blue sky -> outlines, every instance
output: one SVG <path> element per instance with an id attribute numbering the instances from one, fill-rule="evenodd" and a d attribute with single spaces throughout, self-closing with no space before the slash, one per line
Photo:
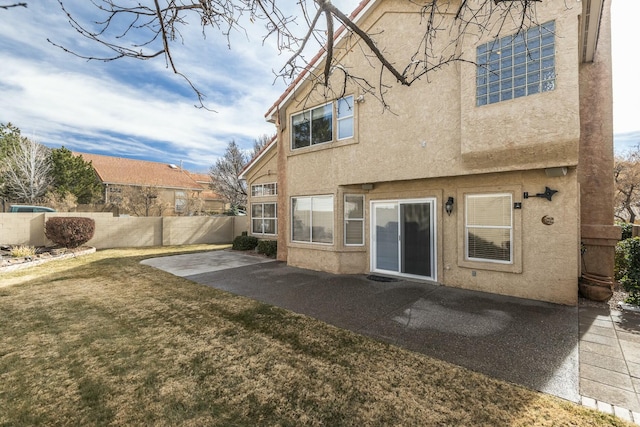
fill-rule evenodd
<path id="1" fill-rule="evenodd" d="M 175 46 L 174 58 L 179 69 L 190 77 L 195 85 L 207 95 L 205 103 L 217 113 L 195 108 L 196 97 L 187 84 L 178 76 L 171 74 L 162 58 L 149 61 L 121 60 L 107 63 L 95 61 L 89 62 L 66 53 L 48 43 L 47 38 L 81 52 L 96 53 L 98 48 L 81 37 L 70 27 L 56 2 L 28 1 L 28 7 L 0 11 L 0 123 L 10 122 L 19 127 L 25 136 L 52 147 L 66 146 L 70 150 L 180 164 L 193 171 L 206 171 L 224 151 L 229 140 L 234 139 L 244 148 L 250 149 L 254 139 L 263 134 L 273 134 L 276 128 L 264 120 L 264 114 L 285 88 L 284 82 L 275 81 L 273 70 L 278 70 L 289 56 L 278 54 L 271 39 L 263 44 L 260 24 L 247 28 L 248 34 L 233 34 L 229 50 L 226 39 L 211 31 L 204 41 L 197 25 L 184 29 L 185 44 Z M 629 148 L 640 143 L 640 90 L 633 55 L 627 54 L 636 50 L 634 42 L 640 38 L 640 29 L 632 18 L 640 15 L 640 1 L 613 0 L 614 110 L 614 130 L 617 150 Z M 71 1 L 80 17 L 90 20 L 93 10 L 90 2 Z M 358 0 L 341 0 L 333 2 L 349 12 L 358 4 Z"/>

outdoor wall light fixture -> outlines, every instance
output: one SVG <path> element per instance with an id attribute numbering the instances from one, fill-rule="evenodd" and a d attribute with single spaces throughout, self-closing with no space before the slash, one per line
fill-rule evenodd
<path id="1" fill-rule="evenodd" d="M 445 209 L 448 215 L 450 216 L 453 210 L 454 200 L 454 198 L 450 196 L 445 204 Z"/>
<path id="2" fill-rule="evenodd" d="M 552 201 L 552 199 L 553 195 L 557 193 L 559 191 L 548 188 L 550 187 L 545 187 L 545 189 L 544 193 L 539 193 L 535 194 L 535 197 L 544 198 L 548 200 L 548 201 Z M 525 199 L 527 199 L 533 196 L 530 196 L 528 192 L 524 192 L 523 197 Z"/>

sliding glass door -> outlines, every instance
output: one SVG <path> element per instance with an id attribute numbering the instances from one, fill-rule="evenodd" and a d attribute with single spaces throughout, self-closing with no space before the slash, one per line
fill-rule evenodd
<path id="1" fill-rule="evenodd" d="M 435 200 L 431 199 L 416 200 L 372 202 L 372 225 L 371 229 L 372 237 L 371 265 L 374 272 L 387 273 L 425 278 L 436 280 L 435 267 L 435 253 L 434 210 Z"/>

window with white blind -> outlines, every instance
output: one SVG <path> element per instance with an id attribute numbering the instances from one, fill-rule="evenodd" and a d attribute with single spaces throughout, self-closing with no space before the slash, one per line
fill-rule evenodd
<path id="1" fill-rule="evenodd" d="M 251 206 L 252 234 L 277 235 L 277 203 L 253 203 Z"/>
<path id="2" fill-rule="evenodd" d="M 345 195 L 344 206 L 344 242 L 346 246 L 360 246 L 364 245 L 364 195 Z"/>
<path id="3" fill-rule="evenodd" d="M 511 193 L 499 193 L 495 194 L 478 194 L 465 196 L 465 256 L 466 260 L 509 264 L 513 263 L 513 231 L 512 198 Z"/>
<path id="4" fill-rule="evenodd" d="M 291 226 L 292 232 L 292 241 L 299 242 L 333 244 L 333 196 L 312 196 L 310 197 L 292 197 L 292 222 Z"/>

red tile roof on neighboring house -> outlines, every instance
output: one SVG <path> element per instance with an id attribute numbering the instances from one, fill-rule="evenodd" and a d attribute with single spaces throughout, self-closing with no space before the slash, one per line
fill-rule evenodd
<path id="1" fill-rule="evenodd" d="M 75 152 L 74 155 L 80 155 L 86 161 L 91 161 L 93 167 L 100 179 L 105 184 L 112 184 L 138 186 L 144 186 L 202 191 L 202 186 L 195 181 L 188 172 L 175 165 L 163 163 L 92 154 Z"/>
<path id="2" fill-rule="evenodd" d="M 194 173 L 188 172 L 191 176 L 204 190 L 200 194 L 201 199 L 214 200 L 222 200 L 222 197 L 216 193 L 211 189 L 212 179 L 210 175 L 205 173 Z"/>
<path id="3" fill-rule="evenodd" d="M 315 67 L 317 62 L 325 55 L 325 50 L 323 47 L 311 60 L 305 68 L 294 80 L 274 103 L 269 109 L 265 115 L 267 119 L 272 115 L 274 110 L 277 110 L 282 103 L 296 87 L 296 86 L 302 82 L 307 73 Z M 362 0 L 350 15 L 348 19 L 354 20 L 365 8 L 369 3 L 375 3 L 376 0 Z M 344 24 L 335 31 L 333 39 L 335 43 L 345 30 Z"/>

